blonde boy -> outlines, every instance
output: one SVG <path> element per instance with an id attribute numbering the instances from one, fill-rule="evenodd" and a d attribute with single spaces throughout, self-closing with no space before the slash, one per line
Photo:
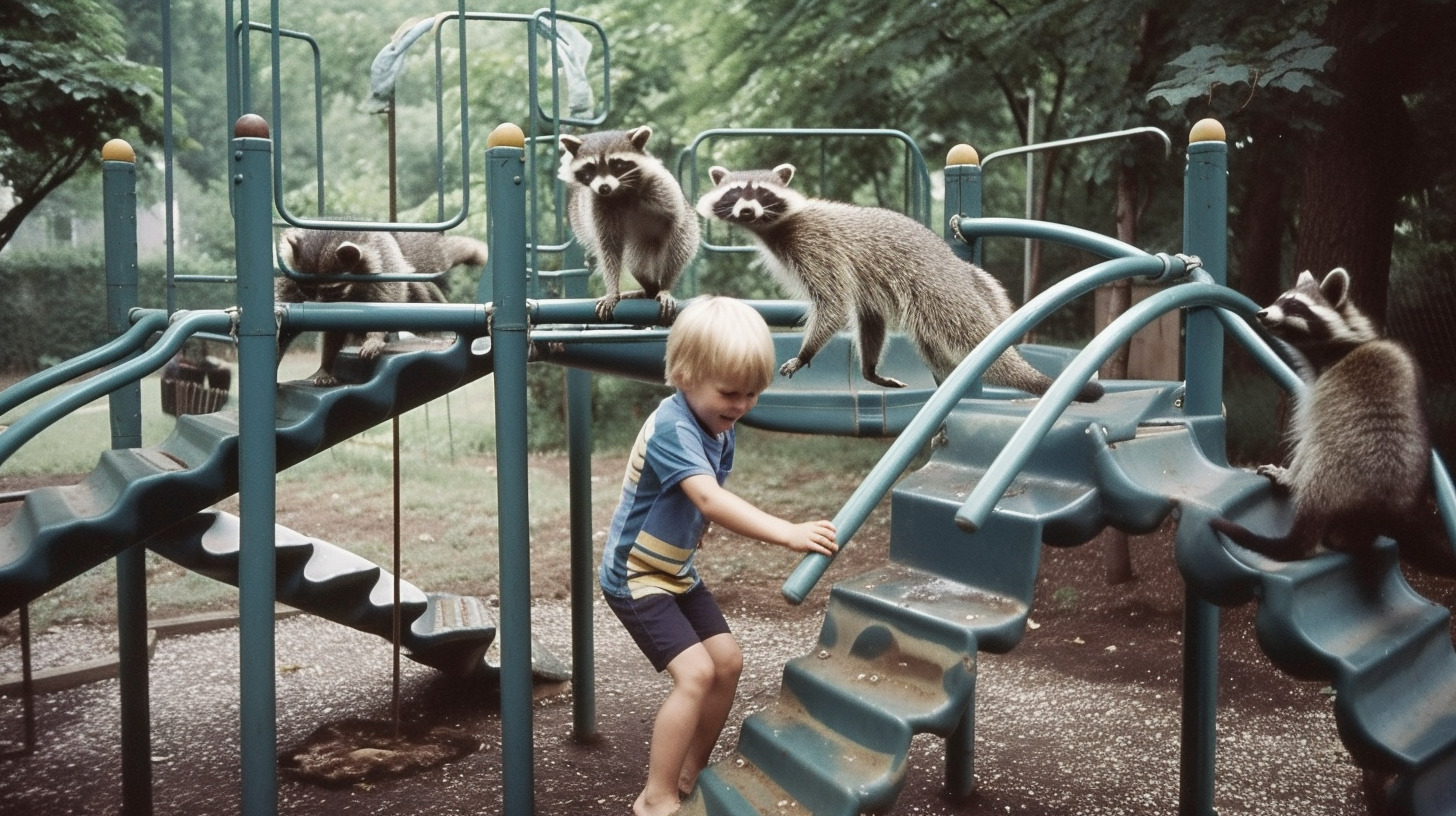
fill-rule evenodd
<path id="1" fill-rule="evenodd" d="M 678 316 L 669 334 L 666 356 L 667 382 L 676 389 L 646 420 L 629 458 L 620 502 L 612 522 L 599 573 L 605 599 L 658 672 L 667 671 L 674 685 L 655 718 L 646 786 L 632 806 L 636 816 L 658 816 L 675 812 L 708 760 L 729 714 L 742 666 L 742 654 L 718 606 L 693 567 L 693 557 L 709 522 L 740 535 L 800 552 L 835 553 L 835 526 L 827 520 L 794 523 L 763 511 L 722 487 L 732 467 L 735 422 L 750 410 L 775 374 L 774 346 L 766 323 L 754 309 L 730 297 L 697 298 Z"/>

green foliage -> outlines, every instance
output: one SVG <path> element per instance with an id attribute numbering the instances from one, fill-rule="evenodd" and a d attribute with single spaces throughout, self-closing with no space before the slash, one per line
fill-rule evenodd
<path id="1" fill-rule="evenodd" d="M 107 342 L 104 258 L 99 250 L 88 252 L 9 252 L 0 266 L 0 291 L 7 295 L 0 299 L 0 326 L 4 327 L 5 342 L 0 345 L 0 371 L 31 372 L 76 356 Z M 190 287 L 177 290 L 177 308 L 223 308 L 235 301 L 229 287 Z M 155 264 L 142 266 L 138 298 L 143 306 L 158 308 L 165 307 L 164 269 Z M 219 275 L 230 271 L 215 264 L 198 264 L 178 269 L 178 274 Z"/>
<path id="2" fill-rule="evenodd" d="M 92 160 L 104 139 L 136 133 L 145 141 L 159 141 L 161 98 L 158 71 L 123 58 L 122 28 L 113 7 L 98 0 L 21 0 L 8 3 L 4 38 L 0 38 L 0 108 L 6 112 L 0 120 L 0 178 L 14 191 L 15 205 L 0 216 L 0 248 L 9 240 L 25 217 L 48 194 Z"/>
<path id="3" fill-rule="evenodd" d="M 645 419 L 670 390 L 667 386 L 610 376 L 598 375 L 591 379 L 593 440 L 596 447 L 630 447 Z M 559 367 L 536 365 L 528 369 L 528 443 L 532 450 L 543 451 L 550 450 L 563 451 L 567 448 L 565 370 Z"/>
<path id="4" fill-rule="evenodd" d="M 1258 89 L 1280 90 L 1293 94 L 1306 93 L 1311 100 L 1328 103 L 1335 95 L 1323 78 L 1336 49 L 1308 32 L 1300 32 L 1256 55 L 1220 45 L 1198 45 L 1172 59 L 1169 64 L 1179 69 L 1173 78 L 1154 85 L 1147 94 L 1149 99 L 1161 99 L 1177 109 L 1195 98 L 1214 94 L 1218 88 L 1248 86 L 1250 96 Z"/>

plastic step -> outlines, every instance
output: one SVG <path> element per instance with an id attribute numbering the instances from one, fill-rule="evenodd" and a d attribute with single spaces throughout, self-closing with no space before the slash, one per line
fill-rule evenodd
<path id="1" fill-rule="evenodd" d="M 1002 651 L 1014 645 L 1021 637 L 1030 608 L 1028 603 L 914 567 L 893 562 L 882 567 L 836 584 L 831 593 L 832 598 L 867 615 L 893 624 L 915 637 L 937 643 L 962 654 L 973 655 L 977 650 Z"/>
<path id="2" fill-rule="evenodd" d="M 693 794 L 679 811 L 680 816 L 792 816 L 821 815 L 807 809 L 758 767 L 736 751 L 700 774 Z"/>
<path id="3" fill-rule="evenodd" d="M 844 814 L 848 816 L 883 810 L 891 805 L 903 783 L 906 766 L 905 757 L 912 732 L 904 728 L 899 744 L 877 750 L 851 739 L 807 713 L 792 695 L 783 695 L 775 705 L 744 720 L 737 751 L 758 768 L 773 768 L 773 778 L 806 812 L 814 814 Z"/>
<path id="4" fill-rule="evenodd" d="M 1456 742 L 1456 657 L 1448 637 L 1430 638 L 1366 670 L 1358 685 L 1336 683 L 1335 716 L 1343 741 L 1362 765 L 1407 773 L 1449 751 Z"/>

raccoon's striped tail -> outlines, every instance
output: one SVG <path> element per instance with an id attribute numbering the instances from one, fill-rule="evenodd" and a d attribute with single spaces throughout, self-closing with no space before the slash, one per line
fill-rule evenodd
<path id="1" fill-rule="evenodd" d="M 1271 537 L 1259 535 L 1236 523 L 1222 517 L 1214 517 L 1208 522 L 1215 531 L 1225 536 L 1240 546 L 1277 561 L 1293 561 L 1300 560 L 1306 556 L 1304 548 L 1292 533 L 1283 537 Z"/>

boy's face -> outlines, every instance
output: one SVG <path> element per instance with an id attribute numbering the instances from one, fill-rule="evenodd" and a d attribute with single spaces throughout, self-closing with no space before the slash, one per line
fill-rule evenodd
<path id="1" fill-rule="evenodd" d="M 754 407 L 759 396 L 758 392 L 743 390 L 739 384 L 709 379 L 689 387 L 680 388 L 689 407 L 701 425 L 715 436 L 732 428 L 738 419 Z"/>

